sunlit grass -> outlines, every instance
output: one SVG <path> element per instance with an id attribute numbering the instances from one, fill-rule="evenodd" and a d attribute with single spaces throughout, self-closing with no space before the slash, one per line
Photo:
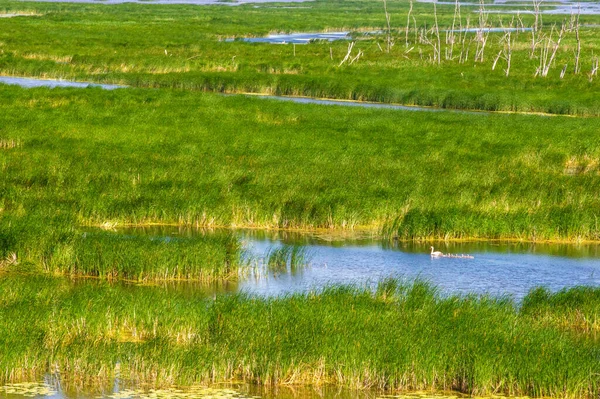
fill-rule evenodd
<path id="1" fill-rule="evenodd" d="M 313 1 L 307 8 L 255 7 L 249 4 L 241 7 L 166 5 L 144 5 L 126 4 L 107 7 L 102 4 L 37 4 L 35 8 L 43 17 L 0 20 L 0 73 L 17 76 L 36 76 L 116 83 L 142 87 L 169 88 L 223 92 L 244 92 L 322 97 L 423 105 L 448 108 L 549 113 L 579 115 L 600 115 L 600 103 L 597 97 L 598 77 L 590 75 L 595 58 L 600 52 L 600 31 L 597 27 L 600 17 L 592 15 L 581 15 L 581 73 L 574 74 L 574 54 L 577 44 L 575 30 L 570 28 L 565 34 L 547 77 L 535 76 L 540 63 L 540 46 L 531 56 L 531 32 L 512 32 L 512 59 L 509 77 L 505 77 L 506 60 L 500 59 L 492 70 L 497 55 L 504 49 L 503 33 L 490 33 L 483 62 L 474 62 L 474 55 L 477 48 L 476 32 L 471 32 L 465 41 L 470 55 L 465 63 L 460 61 L 461 43 L 454 43 L 452 58 L 446 35 L 453 22 L 454 5 L 437 5 L 443 57 L 439 65 L 433 61 L 433 48 L 422 36 L 434 24 L 433 5 L 415 2 L 407 44 L 405 33 L 409 1 L 391 2 L 389 7 L 394 45 L 389 52 L 385 51 L 385 20 L 382 3 L 362 0 Z M 356 46 L 353 56 L 362 50 L 362 57 L 351 65 L 339 65 L 347 52 L 349 42 L 313 43 L 303 46 L 277 45 L 223 41 L 230 38 L 252 37 L 281 32 L 316 32 L 320 31 L 350 31 Z M 553 24 L 559 28 L 565 16 L 543 15 L 543 28 L 537 37 L 548 41 Z M 471 29 L 477 24 L 476 8 L 464 6 L 459 24 L 465 27 L 469 16 Z M 514 15 L 491 14 L 488 19 L 489 26 L 507 26 Z M 524 12 L 520 17 L 524 25 L 530 27 L 534 16 Z M 23 4 L 7 2 L 6 10 L 19 9 Z M 561 79 L 561 72 L 566 64 L 565 74 Z"/>
<path id="2" fill-rule="evenodd" d="M 193 292 L 95 283 L 83 284 L 61 279 L 5 276 L 0 279 L 0 377 L 2 383 L 34 379 L 50 369 L 59 370 L 64 382 L 91 385 L 104 384 L 118 372 L 123 381 L 133 380 L 151 387 L 230 381 L 275 385 L 287 384 L 334 385 L 356 388 L 375 388 L 391 390 L 455 390 L 474 395 L 506 394 L 571 398 L 595 398 L 600 388 L 597 357 L 599 349 L 595 331 L 578 328 L 565 329 L 563 324 L 576 312 L 589 319 L 597 318 L 600 312 L 597 288 L 566 290 L 556 294 L 533 292 L 525 298 L 521 309 L 510 299 L 473 296 L 443 297 L 427 283 L 402 283 L 392 280 L 383 282 L 375 291 L 354 287 L 330 287 L 321 291 L 269 299 L 230 294 L 210 299 Z"/>

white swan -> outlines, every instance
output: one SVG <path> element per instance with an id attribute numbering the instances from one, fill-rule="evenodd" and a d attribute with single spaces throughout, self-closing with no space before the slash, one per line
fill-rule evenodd
<path id="1" fill-rule="evenodd" d="M 431 257 L 442 257 L 443 255 L 443 253 L 439 251 L 434 251 L 434 247 L 432 245 L 431 248 Z"/>

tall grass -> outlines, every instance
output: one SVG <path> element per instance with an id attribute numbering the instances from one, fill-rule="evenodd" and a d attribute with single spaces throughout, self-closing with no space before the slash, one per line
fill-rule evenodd
<path id="1" fill-rule="evenodd" d="M 165 223 L 181 225 L 296 229 L 367 230 L 389 237 L 405 239 L 445 239 L 468 238 L 543 240 L 600 240 L 598 220 L 600 148 L 595 138 L 596 120 L 529 116 L 422 113 L 307 105 L 168 90 L 155 91 L 142 89 L 108 92 L 97 89 L 30 90 L 4 86 L 0 114 L 1 136 L 22 142 L 21 146 L 1 152 L 0 199 L 3 252 L 34 251 L 38 241 L 52 246 L 72 234 L 73 226 Z M 33 246 L 25 250 L 25 241 Z"/>
<path id="2" fill-rule="evenodd" d="M 467 40 L 471 56 L 467 62 L 461 64 L 457 57 L 459 42 L 453 59 L 443 59 L 440 65 L 432 63 L 432 47 L 415 39 L 414 35 L 430 29 L 434 20 L 432 5 L 415 2 L 412 14 L 416 19 L 416 30 L 411 22 L 409 47 L 405 47 L 405 30 L 409 1 L 390 3 L 393 38 L 396 44 L 389 53 L 378 49 L 385 39 L 382 34 L 365 35 L 360 32 L 381 30 L 385 22 L 381 3 L 371 1 L 337 0 L 312 2 L 307 8 L 255 8 L 251 5 L 238 7 L 204 7 L 177 5 L 118 5 L 35 4 L 40 17 L 0 20 L 0 42 L 4 44 L 0 59 L 0 74 L 67 78 L 127 84 L 140 87 L 171 88 L 224 92 L 252 92 L 429 105 L 447 108 L 537 112 L 579 115 L 600 115 L 600 101 L 594 94 L 598 89 L 598 79 L 589 80 L 593 59 L 599 52 L 600 30 L 593 27 L 581 27 L 582 50 L 580 74 L 573 74 L 576 39 L 573 30 L 566 34 L 547 78 L 533 77 L 540 62 L 538 51 L 530 58 L 530 32 L 514 33 L 511 73 L 508 78 L 504 76 L 504 60 L 492 71 L 495 55 L 503 49 L 502 33 L 490 33 L 484 62 L 474 62 L 473 57 L 477 44 L 474 31 Z M 223 42 L 225 38 L 263 35 L 284 31 L 322 31 L 349 30 L 363 54 L 359 61 L 351 65 L 338 66 L 347 51 L 347 42 L 321 43 L 293 47 L 239 42 Z M 438 18 L 442 32 L 452 25 L 454 5 L 438 5 Z M 547 34 L 556 23 L 560 26 L 563 16 L 544 15 L 543 33 Z M 489 23 L 495 26 L 506 25 L 515 14 L 497 15 L 489 16 Z M 472 28 L 477 16 L 473 7 L 463 7 L 462 26 L 470 15 Z M 582 15 L 581 25 L 599 24 L 599 16 Z M 523 23 L 531 27 L 534 17 L 523 12 Z M 20 3 L 7 2 L 7 9 L 22 7 Z M 559 74 L 566 63 L 568 71 L 562 80 Z"/>
<path id="3" fill-rule="evenodd" d="M 49 223 L 49 219 L 20 220 L 13 225 L 0 224 L 0 259 L 6 259 L 0 265 L 0 270 L 17 272 L 62 274 L 74 277 L 94 277 L 111 280 L 154 281 L 179 280 L 209 282 L 217 280 L 235 280 L 243 271 L 245 262 L 242 255 L 243 250 L 238 239 L 231 233 L 199 235 L 192 237 L 157 237 L 90 230 L 82 231 L 55 220 Z M 48 224 L 47 229 L 39 228 L 44 224 Z"/>
<path id="4" fill-rule="evenodd" d="M 298 245 L 282 245 L 284 246 L 270 249 L 265 257 L 265 261 L 267 268 L 267 270 L 275 274 L 284 273 L 289 273 L 295 275 L 309 264 L 309 255 L 306 250 L 306 249 Z"/>
<path id="5" fill-rule="evenodd" d="M 391 390 L 456 390 L 475 395 L 505 394 L 573 398 L 595 398 L 600 390 L 597 329 L 582 329 L 572 323 L 571 315 L 577 313 L 588 319 L 597 319 L 600 311 L 598 289 L 575 289 L 553 294 L 535 291 L 526 297 L 521 308 L 509 299 L 497 299 L 484 296 L 442 297 L 426 282 L 402 283 L 392 280 L 383 282 L 375 292 L 354 287 L 331 287 L 322 291 L 270 299 L 235 295 L 220 296 L 213 300 L 188 292 L 166 292 L 155 288 L 118 286 L 101 283 L 75 284 L 67 280 L 52 278 L 1 277 L 0 282 L 0 382 L 32 379 L 51 369 L 59 370 L 62 378 L 72 383 L 101 384 L 113 377 L 118 362 L 122 378 L 158 386 L 204 382 L 241 381 L 269 385 L 292 384 L 332 384 L 356 388 L 374 387 Z"/>

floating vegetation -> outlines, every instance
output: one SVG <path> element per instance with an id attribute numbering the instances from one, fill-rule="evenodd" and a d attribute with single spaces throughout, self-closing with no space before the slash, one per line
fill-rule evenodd
<path id="1" fill-rule="evenodd" d="M 23 382 L 19 383 L 10 383 L 0 387 L 0 392 L 4 392 L 5 394 L 16 395 L 27 397 L 50 396 L 57 394 L 57 391 L 53 389 L 50 385 L 42 382 Z"/>
<path id="2" fill-rule="evenodd" d="M 197 398 L 206 399 L 259 399 L 259 396 L 250 396 L 233 389 L 223 388 L 218 388 L 192 385 L 188 387 L 182 388 L 148 389 L 149 390 L 135 389 L 123 389 L 109 395 L 104 395 L 100 398 L 119 399 L 193 399 Z"/>

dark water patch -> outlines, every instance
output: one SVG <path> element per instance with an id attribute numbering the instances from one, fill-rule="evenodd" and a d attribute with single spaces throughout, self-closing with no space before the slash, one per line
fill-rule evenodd
<path id="1" fill-rule="evenodd" d="M 59 80 L 53 80 L 29 78 L 0 76 L 0 83 L 8 85 L 17 85 L 26 88 L 48 87 L 52 88 L 73 87 L 77 88 L 98 87 L 108 90 L 112 90 L 127 87 L 121 85 L 103 84 L 99 84 L 84 82 L 79 82 Z"/>

